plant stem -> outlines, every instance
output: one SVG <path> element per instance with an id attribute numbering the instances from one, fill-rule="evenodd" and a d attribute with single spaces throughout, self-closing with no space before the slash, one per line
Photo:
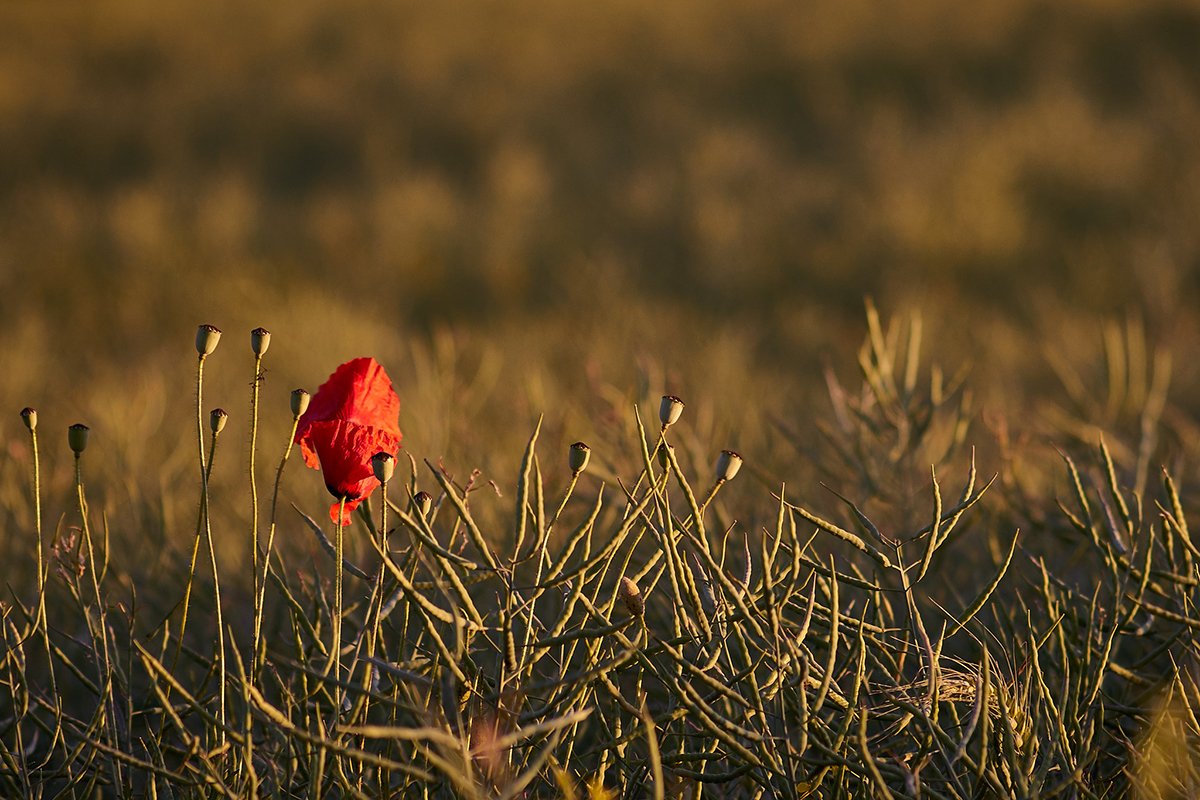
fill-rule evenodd
<path id="1" fill-rule="evenodd" d="M 265 601 L 265 587 L 271 558 L 276 527 L 277 507 L 282 475 L 293 448 L 295 435 L 298 427 L 299 415 L 294 415 L 291 429 L 283 455 L 277 468 L 272 497 L 268 535 L 262 563 L 262 573 L 257 579 L 258 590 L 256 595 L 254 607 L 253 642 L 253 650 L 255 661 L 255 675 L 261 667 L 266 653 L 260 653 L 261 627 Z"/>
<path id="2" fill-rule="evenodd" d="M 261 370 L 262 354 L 255 354 L 254 378 L 252 384 L 250 412 L 249 480 L 251 499 L 252 567 L 252 589 L 254 597 L 258 598 L 259 566 L 260 553 L 259 542 L 259 513 L 256 477 L 256 453 L 258 418 L 259 393 L 263 375 Z M 257 636 L 253 644 L 257 647 Z"/>

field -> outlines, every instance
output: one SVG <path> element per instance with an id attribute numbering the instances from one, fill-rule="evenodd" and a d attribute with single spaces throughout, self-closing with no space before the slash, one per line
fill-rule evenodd
<path id="1" fill-rule="evenodd" d="M 68 2 L 0 6 L 0 797 L 1193 797 L 1200 793 L 1200 544 L 1187 519 L 1200 495 L 1200 219 L 1200 8 L 1188 1 L 749 2 L 447 3 Z M 299 387 L 314 395 L 340 363 L 375 357 L 398 393 L 401 442 L 389 480 L 338 525 L 330 473 L 305 466 Z"/>

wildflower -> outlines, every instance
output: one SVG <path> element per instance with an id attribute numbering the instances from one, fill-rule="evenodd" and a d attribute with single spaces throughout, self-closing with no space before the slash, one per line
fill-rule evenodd
<path id="1" fill-rule="evenodd" d="M 372 456 L 381 452 L 396 454 L 402 437 L 398 424 L 400 401 L 385 370 L 372 358 L 355 358 L 339 366 L 312 398 L 298 425 L 295 440 L 307 465 L 322 470 L 327 488 L 336 499 L 346 501 L 342 523 L 349 523 L 349 513 L 380 484 L 371 463 Z M 338 501 L 331 506 L 331 518 L 337 523 Z"/>
<path id="2" fill-rule="evenodd" d="M 228 420 L 229 414 L 222 408 L 215 408 L 210 413 L 210 429 L 215 434 L 219 434 L 224 428 Z"/>
<path id="3" fill-rule="evenodd" d="M 37 411 L 30 407 L 26 407 L 19 413 L 25 425 L 31 432 L 36 430 L 38 417 L 37 416 Z"/>

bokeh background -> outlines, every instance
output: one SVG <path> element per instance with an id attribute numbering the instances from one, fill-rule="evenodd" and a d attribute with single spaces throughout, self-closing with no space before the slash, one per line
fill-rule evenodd
<path id="1" fill-rule="evenodd" d="M 1195 436 L 1200 258 L 1200 4 L 1178 0 L 739 0 L 428 2 L 394 1 L 68 0 L 0 4 L 0 353 L 5 469 L 22 474 L 28 462 L 17 410 L 31 404 L 42 412 L 52 492 L 69 488 L 68 462 L 55 432 L 80 419 L 94 426 L 99 506 L 149 521 L 193 515 L 192 332 L 203 321 L 228 332 L 209 368 L 209 405 L 230 408 L 232 434 L 245 440 L 252 326 L 274 331 L 264 392 L 262 464 L 274 461 L 286 435 L 288 390 L 316 386 L 343 359 L 373 353 L 387 366 L 404 400 L 402 424 L 413 455 L 509 480 L 539 413 L 550 445 L 627 438 L 632 404 L 651 410 L 664 390 L 685 396 L 700 458 L 734 445 L 774 479 L 804 480 L 819 471 L 802 443 L 829 414 L 825 369 L 853 384 L 869 295 L 885 319 L 918 312 L 924 319 L 922 352 L 953 372 L 969 368 L 978 445 L 1025 438 L 1050 450 L 1047 429 L 1095 443 L 1099 426 L 1137 431 L 1155 351 L 1175 353 L 1167 418 L 1182 453 Z M 1144 385 L 1113 397 L 1114 352 L 1122 352 L 1121 374 Z M 321 497 L 316 473 L 296 477 L 286 491 Z M 15 495 L 4 504 L 23 525 L 27 502 Z M 240 480 L 232 457 L 222 481 Z"/>

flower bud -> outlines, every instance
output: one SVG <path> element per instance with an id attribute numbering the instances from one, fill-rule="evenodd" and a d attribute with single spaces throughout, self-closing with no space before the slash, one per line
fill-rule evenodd
<path id="1" fill-rule="evenodd" d="M 661 424 L 664 429 L 677 422 L 682 414 L 684 407 L 684 403 L 679 397 L 671 395 L 664 395 L 661 400 L 659 414 Z"/>
<path id="2" fill-rule="evenodd" d="M 644 599 L 638 586 L 633 580 L 627 577 L 622 577 L 620 583 L 619 594 L 626 608 L 632 617 L 642 617 L 644 613 Z"/>
<path id="3" fill-rule="evenodd" d="M 222 331 L 214 326 L 205 324 L 198 327 L 196 335 L 195 345 L 198 353 L 202 356 L 206 356 L 214 352 L 219 342 Z"/>
<path id="4" fill-rule="evenodd" d="M 31 432 L 36 430 L 37 424 L 37 411 L 30 407 L 26 407 L 19 413 L 25 425 Z"/>
<path id="5" fill-rule="evenodd" d="M 582 441 L 578 441 L 569 446 L 569 466 L 574 475 L 578 475 L 585 471 L 588 465 L 590 458 L 590 447 Z"/>
<path id="6" fill-rule="evenodd" d="M 250 333 L 250 338 L 252 350 L 256 356 L 260 357 L 266 353 L 269 347 L 271 338 L 271 333 L 263 327 L 254 328 Z"/>
<path id="7" fill-rule="evenodd" d="M 722 450 L 717 459 L 715 469 L 716 481 L 723 482 L 733 479 L 739 471 L 743 463 L 741 455 L 734 451 L 730 450 Z"/>
<path id="8" fill-rule="evenodd" d="M 306 390 L 298 388 L 292 391 L 290 403 L 292 412 L 295 418 L 300 418 L 307 410 L 312 397 Z"/>
<path id="9" fill-rule="evenodd" d="M 85 425 L 81 423 L 72 424 L 68 429 L 68 443 L 70 448 L 76 455 L 80 455 L 87 447 L 90 429 Z"/>
<path id="10" fill-rule="evenodd" d="M 413 496 L 413 508 L 424 518 L 428 518 L 432 508 L 433 498 L 428 492 L 420 491 Z"/>
<path id="11" fill-rule="evenodd" d="M 392 454 L 385 452 L 379 452 L 371 457 L 371 464 L 375 477 L 383 484 L 387 484 L 391 479 L 394 473 L 395 465 L 395 459 Z"/>
<path id="12" fill-rule="evenodd" d="M 210 428 L 214 435 L 220 433 L 227 423 L 229 415 L 223 408 L 215 408 L 210 413 Z"/>

